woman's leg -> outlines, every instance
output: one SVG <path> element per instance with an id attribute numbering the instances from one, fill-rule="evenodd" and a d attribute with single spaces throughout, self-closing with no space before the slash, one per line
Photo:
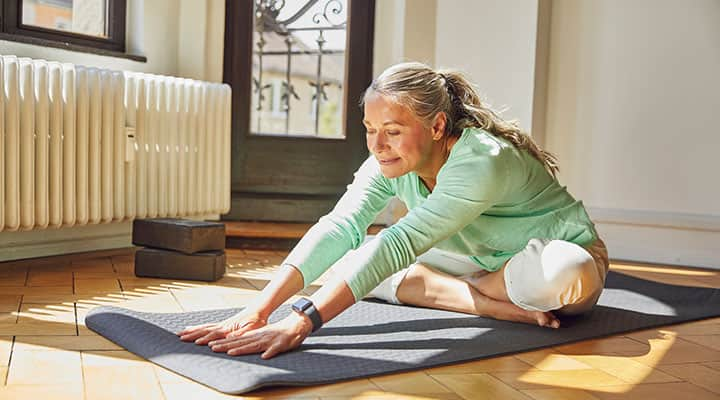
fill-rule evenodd
<path id="1" fill-rule="evenodd" d="M 566 241 L 532 239 L 524 249 L 505 264 L 501 270 L 491 273 L 476 273 L 461 277 L 480 292 L 497 299 L 511 302 L 526 310 L 535 311 L 552 311 L 564 315 L 575 315 L 589 311 L 597 301 L 604 286 L 604 279 L 608 269 L 607 251 L 603 242 L 599 239 L 591 245 L 585 248 Z"/>
<path id="2" fill-rule="evenodd" d="M 512 303 L 507 294 L 504 276 L 505 265 L 501 269 L 495 272 L 489 272 L 483 271 L 465 275 L 458 277 L 467 282 L 477 290 L 483 294 L 496 300 L 505 302 Z"/>
<path id="3" fill-rule="evenodd" d="M 604 284 L 604 278 L 608 268 L 607 253 L 604 244 L 599 238 L 592 246 L 584 248 L 565 241 L 532 239 L 524 250 L 513 257 L 500 271 L 489 273 L 484 271 L 456 276 L 467 272 L 465 257 L 454 257 L 446 252 L 436 251 L 428 257 L 389 278 L 373 291 L 372 295 L 394 303 L 403 303 L 426 307 L 450 310 L 507 320 L 536 323 L 542 326 L 553 326 L 559 324 L 551 311 L 566 314 L 576 314 L 588 311 L 596 302 Z M 441 268 L 451 271 L 453 275 L 437 270 Z"/>
<path id="4" fill-rule="evenodd" d="M 503 320 L 520 322 L 555 328 L 559 327 L 559 322 L 552 313 L 524 310 L 510 302 L 496 300 L 481 293 L 468 282 L 420 263 L 411 265 L 404 273 L 404 277 L 397 287 L 395 295 L 398 302 L 405 304 L 460 312 Z"/>
<path id="5" fill-rule="evenodd" d="M 597 301 L 602 291 L 608 266 L 606 252 L 601 240 L 586 248 L 570 242 L 561 240 L 532 239 L 524 249 L 509 260 L 502 270 L 507 297 L 515 304 L 524 309 L 536 311 L 555 311 L 564 314 L 579 314 L 589 311 Z M 599 246 L 605 251 L 598 251 Z"/>

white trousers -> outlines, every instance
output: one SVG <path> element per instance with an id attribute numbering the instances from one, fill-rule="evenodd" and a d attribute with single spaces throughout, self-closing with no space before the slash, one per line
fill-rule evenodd
<path id="1" fill-rule="evenodd" d="M 579 314 L 590 310 L 596 303 L 602 291 L 609 264 L 606 248 L 602 240 L 598 239 L 589 246 L 582 247 L 576 244 L 561 240 L 531 239 L 525 248 L 508 260 L 503 272 L 507 294 L 511 301 L 522 309 L 533 311 L 543 311 L 560 310 L 565 314 Z M 477 273 L 480 269 L 469 257 L 433 248 L 417 258 L 416 262 L 457 277 Z M 396 297 L 398 287 L 412 266 L 394 274 L 382 282 L 368 295 L 396 304 L 402 303 Z"/>

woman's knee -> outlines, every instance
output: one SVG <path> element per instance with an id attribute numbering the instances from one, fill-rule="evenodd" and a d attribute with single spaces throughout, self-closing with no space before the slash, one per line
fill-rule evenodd
<path id="1" fill-rule="evenodd" d="M 580 278 L 590 273 L 597 272 L 595 262 L 590 254 L 579 245 L 569 242 L 561 240 L 551 240 L 545 247 L 542 252 L 542 265 L 544 274 L 548 282 L 557 284 L 561 287 L 574 283 Z"/>
<path id="2" fill-rule="evenodd" d="M 404 294 L 410 293 L 413 298 L 433 296 L 432 277 L 445 274 L 421 263 L 414 263 L 408 267 L 388 277 L 369 293 L 369 296 L 377 298 L 393 304 L 403 304 L 407 303 L 398 298 L 398 293 L 401 285 L 403 286 Z"/>
<path id="3" fill-rule="evenodd" d="M 410 271 L 416 265 L 412 265 L 407 268 L 395 273 L 383 281 L 368 294 L 368 296 L 380 299 L 392 304 L 403 304 L 397 297 L 397 292 L 400 285 L 404 280 Z"/>
<path id="4" fill-rule="evenodd" d="M 532 239 L 524 250 L 510 259 L 505 269 L 505 282 L 508 295 L 512 302 L 524 309 L 535 311 L 544 311 L 557 310 L 569 305 L 583 303 L 593 298 L 597 301 L 597 296 L 602 289 L 603 280 L 599 275 L 595 260 L 585 249 L 573 243 L 561 240 L 550 240 Z"/>

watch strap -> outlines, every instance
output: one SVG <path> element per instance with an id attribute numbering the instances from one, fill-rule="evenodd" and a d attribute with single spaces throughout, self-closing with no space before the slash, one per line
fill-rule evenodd
<path id="1" fill-rule="evenodd" d="M 311 332 L 314 332 L 321 328 L 323 324 L 322 319 L 319 312 L 310 299 L 306 298 L 302 298 L 293 305 L 293 309 L 298 312 L 301 312 L 308 316 L 312 323 L 313 327 Z"/>

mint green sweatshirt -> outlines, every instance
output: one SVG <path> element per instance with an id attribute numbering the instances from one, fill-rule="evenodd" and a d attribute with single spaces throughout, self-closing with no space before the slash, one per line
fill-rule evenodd
<path id="1" fill-rule="evenodd" d="M 413 263 L 417 257 L 433 247 L 467 256 L 477 264 L 478 270 L 497 271 L 511 257 L 523 249 L 531 238 L 561 239 L 581 245 L 591 243 L 597 236 L 595 229 L 581 202 L 577 201 L 545 169 L 541 163 L 524 150 L 519 150 L 508 142 L 476 127 L 465 130 L 452 148 L 447 161 L 438 172 L 435 189 L 431 193 L 415 173 L 409 173 L 397 178 L 384 178 L 376 159 L 371 155 L 355 174 L 355 178 L 333 210 L 314 225 L 284 261 L 298 268 L 303 275 L 305 287 L 310 284 L 351 249 L 360 249 L 333 267 L 344 271 L 345 280 L 357 300 L 362 298 L 386 278 Z M 407 205 L 408 213 L 395 224 L 383 230 L 373 239 L 363 244 L 367 228 L 392 197 L 397 197 Z"/>

